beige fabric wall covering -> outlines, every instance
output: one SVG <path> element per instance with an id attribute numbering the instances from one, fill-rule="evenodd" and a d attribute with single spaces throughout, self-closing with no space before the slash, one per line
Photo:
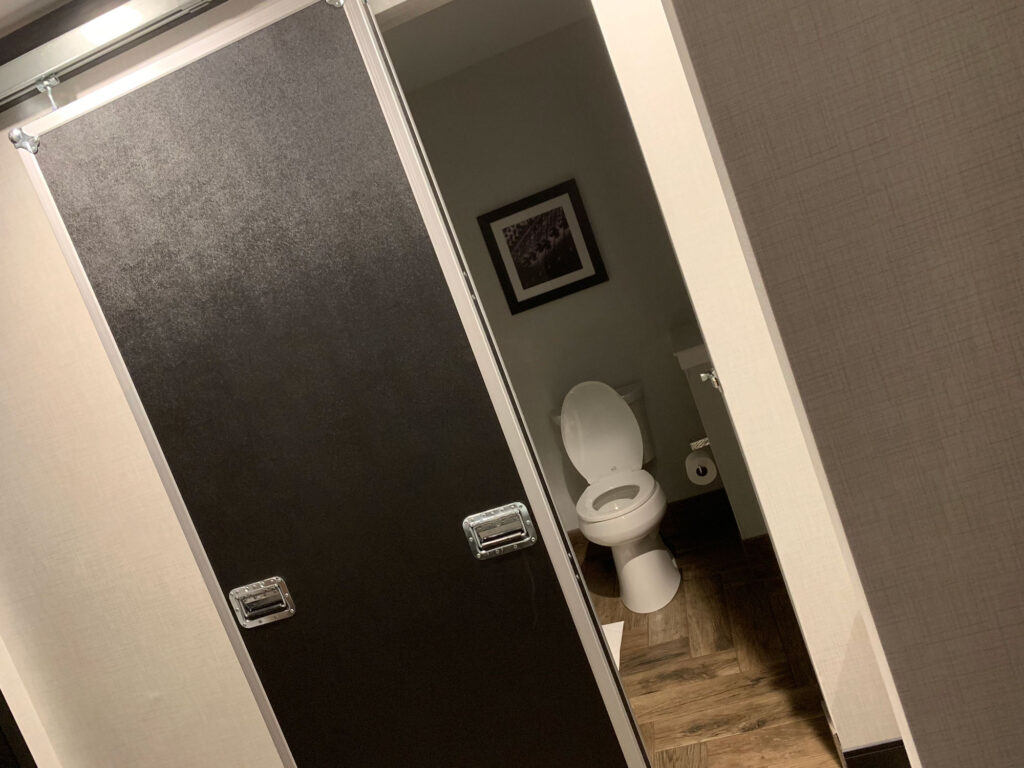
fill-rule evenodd
<path id="1" fill-rule="evenodd" d="M 0 172 L 6 199 L 0 215 L 0 458 L 0 509 L 4 525 L 0 545 L 0 633 L 56 753 L 65 768 L 83 766 L 281 766 L 273 744 L 79 294 L 12 146 L 0 147 Z"/>
<path id="2" fill-rule="evenodd" d="M 924 765 L 999 768 L 1021 765 L 1024 656 L 1024 519 L 1024 377 L 1024 46 L 1024 6 L 1011 0 L 889 2 L 712 0 L 676 0 L 683 31 L 863 584 Z"/>

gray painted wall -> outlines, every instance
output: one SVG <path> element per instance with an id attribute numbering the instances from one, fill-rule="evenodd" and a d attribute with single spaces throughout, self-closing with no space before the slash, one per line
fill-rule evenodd
<path id="1" fill-rule="evenodd" d="M 923 763 L 930 768 L 1020 765 L 1024 742 L 1020 721 L 1024 667 L 1024 520 L 1024 443 L 1024 261 L 1024 6 L 1010 0 L 888 2 L 712 0 L 676 0 L 686 39 L 818 446 Z"/>
<path id="2" fill-rule="evenodd" d="M 722 486 L 697 487 L 687 480 L 684 464 L 689 442 L 705 435 L 688 383 L 676 360 L 673 327 L 693 325 L 693 313 L 628 116 L 594 18 L 587 18 L 487 59 L 408 95 L 410 105 L 537 451 L 561 521 L 566 528 L 578 528 L 575 504 L 587 484 L 567 459 L 552 414 L 559 412 L 565 393 L 578 382 L 594 378 L 616 386 L 642 380 L 656 457 L 649 467 L 672 500 L 690 497 Z M 477 222 L 477 216 L 567 179 L 575 177 L 610 280 L 516 315 L 511 315 Z M 424 28 L 423 46 L 438 45 L 430 28 Z"/>

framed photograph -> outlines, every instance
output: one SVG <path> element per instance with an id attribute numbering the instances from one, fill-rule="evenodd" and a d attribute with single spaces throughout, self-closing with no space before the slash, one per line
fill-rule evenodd
<path id="1" fill-rule="evenodd" d="M 512 315 L 606 281 L 607 275 L 585 212 L 575 181 L 569 180 L 480 216 L 478 220 Z"/>

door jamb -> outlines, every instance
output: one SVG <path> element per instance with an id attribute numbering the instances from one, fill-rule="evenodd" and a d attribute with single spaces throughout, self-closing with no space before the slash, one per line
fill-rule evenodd
<path id="1" fill-rule="evenodd" d="M 679 23 L 673 0 L 591 0 L 622 91 L 701 329 L 729 397 L 727 403 L 801 627 L 840 736 L 848 726 L 869 742 L 901 736 L 914 768 L 921 765 L 795 381 Z"/>

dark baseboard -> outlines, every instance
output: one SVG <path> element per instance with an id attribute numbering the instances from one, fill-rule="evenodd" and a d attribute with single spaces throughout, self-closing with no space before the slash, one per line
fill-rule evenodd
<path id="1" fill-rule="evenodd" d="M 843 752 L 843 759 L 847 768 L 910 768 L 910 763 L 902 740 L 898 740 L 863 748 Z"/>

